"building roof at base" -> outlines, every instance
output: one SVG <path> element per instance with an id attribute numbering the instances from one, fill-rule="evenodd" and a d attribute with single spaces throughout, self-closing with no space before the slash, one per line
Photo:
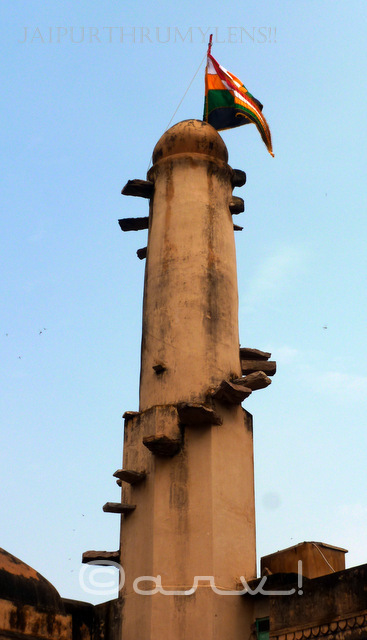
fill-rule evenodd
<path id="1" fill-rule="evenodd" d="M 52 609 L 62 610 L 62 600 L 58 592 L 53 585 L 34 569 L 19 559 L 0 547 L 0 599 L 8 600 L 17 603 L 43 607 L 48 609 Z"/>

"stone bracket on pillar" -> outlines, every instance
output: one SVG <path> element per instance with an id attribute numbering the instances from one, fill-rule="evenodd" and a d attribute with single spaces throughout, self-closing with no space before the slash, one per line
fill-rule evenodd
<path id="1" fill-rule="evenodd" d="M 125 411 L 122 417 L 125 421 L 125 423 L 132 419 L 136 416 L 140 415 L 138 411 Z"/>
<path id="2" fill-rule="evenodd" d="M 177 408 L 173 405 L 158 405 L 140 413 L 133 418 L 134 422 L 132 427 L 136 432 L 140 434 L 141 441 L 146 448 L 150 450 L 153 454 L 161 456 L 172 456 L 176 454 L 181 450 L 182 444 L 182 435 Z"/>
<path id="3" fill-rule="evenodd" d="M 181 449 L 182 444 L 181 439 L 173 439 L 161 433 L 156 435 L 148 436 L 143 437 L 143 442 L 144 446 L 151 451 L 154 455 L 161 456 L 166 456 L 170 457 L 176 455 Z"/>

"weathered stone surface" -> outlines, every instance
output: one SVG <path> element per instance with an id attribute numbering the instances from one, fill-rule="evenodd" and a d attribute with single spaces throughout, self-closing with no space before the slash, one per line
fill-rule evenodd
<path id="1" fill-rule="evenodd" d="M 127 515 L 136 509 L 136 505 L 133 505 L 121 503 L 107 502 L 103 507 L 103 511 L 107 513 L 114 513 Z"/>
<path id="2" fill-rule="evenodd" d="M 149 237 L 149 268 L 146 273 L 143 312 L 144 336 L 141 355 L 140 409 L 145 410 L 153 405 L 174 404 L 191 401 L 204 404 L 207 391 L 235 371 L 239 377 L 236 261 L 232 219 L 228 209 L 232 194 L 231 182 L 233 171 L 226 163 L 227 151 L 219 135 L 206 123 L 189 120 L 174 127 L 162 137 L 153 154 L 156 161 L 147 174 L 154 185 L 154 198 L 151 203 L 151 219 Z M 152 367 L 162 361 L 167 367 L 167 372 L 160 377 L 152 374 Z M 218 370 L 223 372 L 218 379 Z"/>
<path id="3" fill-rule="evenodd" d="M 136 253 L 137 253 L 138 258 L 141 260 L 145 259 L 147 255 L 147 247 L 143 247 L 143 248 L 138 249 Z"/>
<path id="4" fill-rule="evenodd" d="M 265 388 L 271 384 L 270 378 L 262 371 L 256 371 L 242 378 L 234 380 L 232 384 L 241 385 L 250 389 L 253 391 Z"/>
<path id="5" fill-rule="evenodd" d="M 146 472 L 140 472 L 132 470 L 123 469 L 119 469 L 112 475 L 122 481 L 132 485 L 142 482 L 146 476 Z"/>
<path id="6" fill-rule="evenodd" d="M 149 225 L 149 217 L 141 217 L 139 218 L 126 218 L 118 220 L 121 230 L 125 232 L 130 231 L 136 231 L 141 230 L 148 229 Z"/>
<path id="7" fill-rule="evenodd" d="M 245 185 L 246 181 L 246 173 L 242 170 L 237 169 L 233 169 L 232 186 L 235 187 L 241 187 Z"/>
<path id="8" fill-rule="evenodd" d="M 244 200 L 241 198 L 233 195 L 230 201 L 229 208 L 232 215 L 236 215 L 241 213 L 245 211 Z"/>
<path id="9" fill-rule="evenodd" d="M 211 409 L 202 404 L 188 403 L 180 403 L 177 407 L 179 417 L 181 424 L 192 425 L 208 424 L 215 425 L 222 425 L 222 419 Z"/>
<path id="10" fill-rule="evenodd" d="M 49 609 L 36 604 L 31 605 L 26 602 L 13 601 L 9 599 L 4 599 L 0 601 L 0 628 L 2 640 L 72 640 L 77 623 L 74 624 L 72 616 L 66 613 L 62 602 L 57 609 Z M 83 636 L 76 633 L 74 637 L 83 637 L 83 640 L 92 640 L 92 632 L 83 624 Z M 79 626 L 77 632 L 81 631 Z"/>
<path id="11" fill-rule="evenodd" d="M 176 454 L 180 451 L 182 444 L 182 439 L 172 439 L 167 436 L 163 434 L 156 434 L 158 435 L 146 436 L 143 438 L 143 442 L 144 446 L 148 448 L 154 455 L 163 456 L 172 456 Z"/>
<path id="12" fill-rule="evenodd" d="M 240 350 L 240 355 L 241 359 L 250 360 L 267 360 L 271 357 L 271 353 L 267 352 L 264 352 L 257 349 L 241 347 Z"/>
<path id="13" fill-rule="evenodd" d="M 251 394 L 252 390 L 242 385 L 223 380 L 218 388 L 214 391 L 212 395 L 214 399 L 227 404 L 233 404 L 238 405 Z"/>
<path id="14" fill-rule="evenodd" d="M 114 562 L 119 563 L 120 559 L 120 551 L 100 551 L 90 550 L 83 553 L 82 558 L 82 563 L 86 564 L 90 562 L 95 562 L 102 561 L 102 564 L 104 564 L 103 561 L 110 561 Z"/>
<path id="15" fill-rule="evenodd" d="M 254 372 L 260 371 L 264 372 L 267 376 L 273 376 L 276 372 L 276 361 L 267 361 L 245 360 L 241 360 L 241 366 L 242 372 L 245 376 Z"/>
<path id="16" fill-rule="evenodd" d="M 121 192 L 122 195 L 136 196 L 138 197 L 149 198 L 153 195 L 154 185 L 152 182 L 139 179 L 132 179 L 134 180 L 129 180 L 123 188 Z"/>

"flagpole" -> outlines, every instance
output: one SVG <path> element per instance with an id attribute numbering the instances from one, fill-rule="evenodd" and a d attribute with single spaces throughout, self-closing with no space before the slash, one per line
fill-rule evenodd
<path id="1" fill-rule="evenodd" d="M 210 34 L 207 53 L 207 60 L 205 76 L 205 102 L 204 117 L 206 122 L 208 122 L 208 106 L 207 99 L 208 101 L 207 94 L 207 82 L 208 62 L 208 58 L 211 54 L 212 40 L 213 36 L 214 35 Z"/>
<path id="2" fill-rule="evenodd" d="M 213 34 L 210 34 L 209 42 L 208 45 L 208 49 L 207 54 L 208 56 L 211 55 L 212 42 Z"/>

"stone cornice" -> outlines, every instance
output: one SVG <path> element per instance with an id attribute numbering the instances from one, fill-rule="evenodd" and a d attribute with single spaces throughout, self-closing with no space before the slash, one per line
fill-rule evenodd
<path id="1" fill-rule="evenodd" d="M 270 632 L 270 640 L 315 640 L 319 639 L 328 640 L 355 640 L 367 637 L 367 610 L 318 625 L 294 629 L 283 629 L 274 633 Z"/>

